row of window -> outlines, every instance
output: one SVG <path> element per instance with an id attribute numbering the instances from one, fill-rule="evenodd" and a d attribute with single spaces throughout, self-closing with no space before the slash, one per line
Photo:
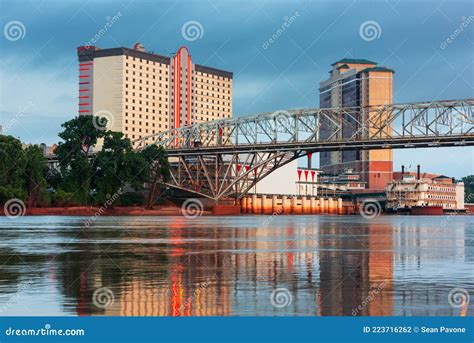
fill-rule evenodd
<path id="1" fill-rule="evenodd" d="M 129 83 L 125 83 L 125 88 L 130 88 L 135 90 L 135 89 L 143 91 L 150 92 L 150 88 L 148 87 L 136 86 L 135 84 L 131 84 L 131 88 Z M 162 89 L 165 88 L 162 84 L 159 84 L 158 93 L 162 95 Z M 209 92 L 206 92 L 206 96 L 211 96 L 219 98 L 219 94 L 223 92 L 221 92 L 213 95 L 209 95 Z M 217 92 L 220 90 L 216 90 L 213 88 L 211 89 L 210 90 L 208 86 L 206 89 L 212 91 Z M 156 88 L 151 88 L 151 93 L 156 93 Z M 148 81 L 146 81 L 145 85 L 150 85 Z M 152 81 L 152 86 L 156 86 L 157 85 L 153 82 Z M 204 95 L 204 91 L 201 91 L 200 95 Z M 226 99 L 231 100 L 231 99 L 230 95 Z M 168 91 L 165 91 L 165 95 L 168 95 Z M 226 97 L 223 94 L 222 97 L 224 100 Z M 231 94 L 230 89 L 227 93 L 227 94 Z M 125 81 L 129 81 L 127 76 Z M 138 84 L 142 84 L 141 79 Z M 204 89 L 204 86 L 199 88 Z M 198 95 L 199 94 L 199 90 L 197 90 Z M 133 79 L 133 82 L 135 82 L 135 79 Z M 126 94 L 128 94 L 128 91 L 126 91 Z"/>
<path id="2" fill-rule="evenodd" d="M 456 198 L 455 196 L 441 195 L 434 195 L 428 194 L 428 198 L 430 199 L 443 200 L 455 200 Z"/>
<path id="3" fill-rule="evenodd" d="M 225 90 L 221 90 L 217 88 L 213 87 L 205 86 L 202 84 L 197 83 L 196 88 L 206 89 L 207 90 L 211 90 L 217 92 L 223 92 L 229 94 L 231 94 L 230 88 L 227 92 Z"/>
<path id="4" fill-rule="evenodd" d="M 205 99 L 198 96 L 196 102 L 201 104 L 197 106 L 203 107 L 203 104 L 208 104 L 208 103 L 226 106 L 231 106 L 231 103 L 229 102 L 224 101 L 220 102 L 219 100 L 211 99 L 209 103 L 209 101 L 205 101 Z M 131 98 L 125 97 L 125 102 L 128 103 L 128 102 L 135 103 L 138 101 L 138 104 L 143 104 L 143 100 L 129 99 Z M 168 98 L 166 97 L 167 98 L 158 97 L 158 101 L 168 102 Z M 152 99 L 152 100 L 156 100 L 155 94 L 154 96 L 153 94 Z M 154 107 L 155 107 L 155 101 L 150 104 Z M 146 99 L 150 99 L 147 93 L 146 95 Z M 148 106 L 150 102 L 146 101 L 146 105 Z M 196 98 L 192 95 L 191 98 L 193 100 Z M 132 95 L 135 96 L 135 92 L 132 92 Z M 183 99 L 181 99 L 180 102 L 183 103 Z M 128 91 L 126 91 L 126 95 L 128 95 Z M 185 94 L 185 98 L 187 98 L 187 94 Z M 205 105 L 208 107 L 209 109 L 209 105 Z M 212 108 L 214 109 L 213 105 Z"/>
<path id="5" fill-rule="evenodd" d="M 144 94 L 138 93 L 138 98 L 139 97 L 143 97 L 143 96 L 147 99 L 149 99 L 149 94 L 147 93 L 142 93 Z M 131 92 L 127 91 L 126 90 L 125 95 L 129 95 L 130 94 L 135 97 L 137 94 L 136 92 Z M 152 99 L 154 100 L 156 99 L 155 95 L 152 95 Z M 167 98 L 166 96 L 165 101 L 168 101 L 168 97 Z M 160 89 L 159 94 L 162 94 L 161 90 Z M 165 93 L 167 93 L 164 95 L 168 95 L 168 94 L 167 90 Z"/>
<path id="6" fill-rule="evenodd" d="M 431 190 L 439 191 L 450 192 L 455 192 L 455 191 L 454 187 L 445 187 L 433 186 L 429 186 L 428 189 Z"/>
<path id="7" fill-rule="evenodd" d="M 231 112 L 222 107 L 216 107 L 215 109 L 213 105 L 211 109 L 209 109 L 209 106 L 207 106 L 208 111 L 204 111 L 204 109 L 203 108 L 194 110 L 197 112 L 203 114 L 211 115 L 215 117 L 224 117 Z M 149 109 L 150 108 L 145 108 L 145 112 L 148 113 L 159 114 L 163 114 L 167 112 L 162 112 L 161 108 L 162 108 L 161 104 L 157 104 L 160 109 L 156 110 L 155 108 Z M 125 105 L 125 109 L 127 110 L 143 112 L 143 108 L 141 107 L 137 107 L 133 106 Z M 166 109 L 168 108 L 168 104 L 163 105 Z M 128 112 L 125 112 L 126 116 Z M 133 112 L 132 115 L 136 115 Z"/>
<path id="8" fill-rule="evenodd" d="M 205 73 L 197 71 L 196 70 L 196 75 L 214 79 L 221 80 L 228 80 L 228 78 L 221 76 L 209 73 Z M 150 60 L 146 59 L 139 58 L 133 57 L 126 55 L 126 60 L 130 60 L 136 62 L 150 64 Z M 158 65 L 159 68 L 163 68 L 165 71 L 166 75 L 168 75 L 168 69 L 167 71 L 168 65 L 163 64 L 159 62 L 153 61 L 151 61 L 152 67 L 154 65 Z M 126 67 L 136 68 L 140 70 L 143 70 L 143 66 L 142 64 L 138 64 L 126 62 Z M 150 71 L 149 67 L 145 67 L 145 71 Z M 155 68 L 151 67 L 151 71 L 155 72 Z M 161 69 L 159 72 L 161 73 Z"/>
<path id="9" fill-rule="evenodd" d="M 142 82 L 142 79 L 138 79 L 138 83 L 141 84 L 143 84 L 150 85 L 150 81 L 146 80 L 145 82 Z M 136 78 L 132 78 L 132 82 L 137 83 Z M 129 81 L 129 77 L 127 75 L 125 78 L 125 81 Z M 158 84 L 159 87 L 163 87 L 164 85 L 161 83 Z M 152 86 L 156 86 L 156 83 L 154 82 L 152 82 Z M 162 77 L 160 75 L 159 80 L 162 81 Z M 165 82 L 168 82 L 168 78 L 165 78 Z M 154 77 L 153 79 L 155 79 Z"/>
<path id="10" fill-rule="evenodd" d="M 167 67 L 162 67 L 162 64 L 160 64 L 158 70 L 152 67 L 151 68 L 147 67 L 146 66 L 145 71 L 152 71 L 150 72 L 155 73 L 158 71 L 159 74 L 163 74 L 168 75 L 169 73 L 167 69 Z M 133 68 L 131 69 L 125 69 L 126 71 L 131 70 L 133 71 L 133 75 L 135 75 L 135 71 L 132 69 L 143 70 L 143 66 L 142 65 L 138 65 L 132 64 L 130 65 L 127 61 L 126 66 L 127 67 Z M 140 75 L 141 77 L 141 72 Z"/>

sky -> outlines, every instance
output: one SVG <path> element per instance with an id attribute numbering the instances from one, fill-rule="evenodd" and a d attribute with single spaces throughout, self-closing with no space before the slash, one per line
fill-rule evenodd
<path id="1" fill-rule="evenodd" d="M 3 35 L 0 39 L 0 124 L 6 134 L 10 134 L 27 143 L 56 143 L 61 124 L 77 115 L 77 47 L 88 43 L 96 36 L 95 45 L 101 48 L 130 47 L 140 41 L 147 50 L 163 55 L 172 55 L 183 45 L 188 46 L 194 62 L 233 72 L 233 115 L 238 116 L 287 109 L 319 107 L 319 82 L 327 79 L 331 63 L 343 58 L 365 58 L 394 69 L 394 103 L 474 98 L 474 1 L 309 1 L 305 0 L 243 1 L 226 0 L 214 1 L 140 1 L 136 0 L 100 1 L 45 1 L 1 0 L 0 13 Z M 422 170 L 457 177 L 474 174 L 474 147 L 459 148 L 394 150 L 394 169 L 399 170 L 402 163 L 413 170 L 421 163 Z"/>

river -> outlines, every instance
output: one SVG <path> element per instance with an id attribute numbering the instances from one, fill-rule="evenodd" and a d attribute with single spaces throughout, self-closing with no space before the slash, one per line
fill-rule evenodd
<path id="1" fill-rule="evenodd" d="M 443 316 L 474 315 L 474 216 L 419 217 L 411 216 L 381 216 L 371 219 L 354 216 L 282 216 L 242 216 L 220 217 L 204 216 L 192 219 L 180 217 L 99 217 L 90 228 L 85 226 L 86 217 L 46 216 L 0 217 L 0 315 L 47 316 L 65 315 L 174 316 L 354 316 Z"/>

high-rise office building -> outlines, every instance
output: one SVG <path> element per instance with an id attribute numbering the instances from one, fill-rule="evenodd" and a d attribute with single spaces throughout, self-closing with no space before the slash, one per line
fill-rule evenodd
<path id="1" fill-rule="evenodd" d="M 356 107 L 361 109 L 353 113 L 359 121 L 364 122 L 370 117 L 371 113 L 369 106 L 392 104 L 392 90 L 393 70 L 378 65 L 374 62 L 363 59 L 351 59 L 345 58 L 332 64 L 332 68 L 329 79 L 320 83 L 320 108 Z M 320 167 L 324 173 L 340 174 L 348 169 L 352 169 L 359 174 L 369 189 L 383 190 L 392 179 L 393 167 L 393 153 L 389 148 L 382 150 L 359 150 L 324 152 L 320 153 Z M 343 130 L 339 134 L 339 139 L 351 137 L 357 129 L 356 125 L 343 124 Z M 323 124 L 320 132 L 321 138 L 327 138 L 331 133 L 329 128 Z M 342 122 L 350 122 L 351 118 L 344 118 L 347 120 Z"/>
<path id="2" fill-rule="evenodd" d="M 109 129 L 122 132 L 132 141 L 155 133 L 196 123 L 232 117 L 232 81 L 233 73 L 193 63 L 190 53 L 186 47 L 181 47 L 173 57 L 162 56 L 145 50 L 142 44 L 136 43 L 133 49 L 123 47 L 106 49 L 101 49 L 94 46 L 82 46 L 77 48 L 79 63 L 79 114 L 104 116 L 111 122 Z"/>

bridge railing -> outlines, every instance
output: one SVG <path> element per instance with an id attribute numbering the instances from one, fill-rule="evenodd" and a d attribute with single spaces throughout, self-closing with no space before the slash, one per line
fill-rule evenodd
<path id="1" fill-rule="evenodd" d="M 135 143 L 140 148 L 150 144 L 159 144 L 168 149 L 194 149 L 216 147 L 246 146 L 318 142 L 343 142 L 400 138 L 412 138 L 429 136 L 436 137 L 474 134 L 474 119 L 473 115 L 474 99 L 461 100 L 439 101 L 364 107 L 315 109 L 280 111 L 230 119 L 212 121 L 166 131 L 143 138 Z"/>

